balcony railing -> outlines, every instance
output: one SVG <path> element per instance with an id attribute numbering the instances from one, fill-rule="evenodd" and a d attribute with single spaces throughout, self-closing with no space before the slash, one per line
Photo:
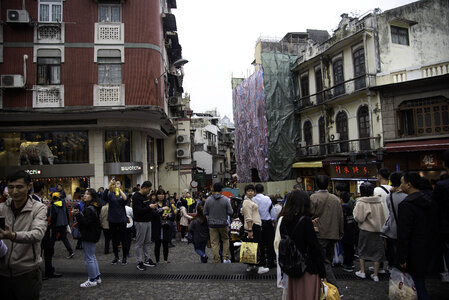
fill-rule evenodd
<path id="1" fill-rule="evenodd" d="M 363 153 L 367 151 L 374 151 L 380 148 L 380 137 L 369 137 L 365 138 L 362 138 L 350 140 L 342 140 L 319 144 L 317 144 L 301 147 L 300 145 L 297 149 L 297 157 L 300 158 L 322 156 L 326 156 L 338 154 L 347 154 L 351 152 L 358 153 Z"/>
<path id="2" fill-rule="evenodd" d="M 35 85 L 33 88 L 33 108 L 55 108 L 64 107 L 64 86 L 62 85 L 43 86 L 39 85 Z"/>
<path id="3" fill-rule="evenodd" d="M 94 85 L 94 106 L 121 106 L 125 105 L 125 88 L 123 84 L 119 85 Z"/>
<path id="4" fill-rule="evenodd" d="M 297 102 L 296 111 L 301 110 L 306 108 L 312 106 L 324 103 L 328 101 L 331 101 L 337 98 L 354 93 L 365 88 L 372 87 L 376 85 L 376 79 L 375 75 L 371 74 L 367 74 L 360 76 L 347 80 L 336 85 L 313 94 L 300 98 Z"/>
<path id="5" fill-rule="evenodd" d="M 108 44 L 124 44 L 124 23 L 95 23 L 95 43 Z"/>
<path id="6" fill-rule="evenodd" d="M 39 25 L 35 27 L 35 42 L 38 43 L 64 43 L 64 39 L 65 24 L 61 23 L 63 24 L 55 23 L 57 24 L 39 24 Z"/>

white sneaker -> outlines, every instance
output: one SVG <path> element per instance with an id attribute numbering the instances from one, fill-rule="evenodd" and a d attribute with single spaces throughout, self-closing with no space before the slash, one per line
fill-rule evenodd
<path id="1" fill-rule="evenodd" d="M 378 273 L 381 274 L 386 274 L 387 272 L 385 269 L 379 268 Z M 375 267 L 371 266 L 369 268 L 370 271 L 374 272 L 374 268 Z"/>
<path id="2" fill-rule="evenodd" d="M 102 282 L 101 278 L 97 278 L 99 279 L 96 279 L 96 283 L 99 284 L 103 283 Z"/>
<path id="3" fill-rule="evenodd" d="M 360 278 L 365 279 L 366 278 L 366 274 L 359 271 L 355 272 L 355 275 Z"/>
<path id="4" fill-rule="evenodd" d="M 268 272 L 269 270 L 269 268 L 267 268 L 260 266 L 262 267 L 258 267 L 258 269 L 257 273 L 259 274 L 263 274 Z"/>
<path id="5" fill-rule="evenodd" d="M 229 260 L 223 260 L 223 263 L 226 264 L 230 264 L 231 262 L 231 260 L 227 259 Z"/>
<path id="6" fill-rule="evenodd" d="M 185 238 L 183 238 L 182 237 L 181 242 L 187 242 L 189 241 Z"/>
<path id="7" fill-rule="evenodd" d="M 373 281 L 375 282 L 379 282 L 379 277 L 374 275 L 375 274 L 371 274 L 370 276 Z"/>
<path id="8" fill-rule="evenodd" d="M 87 280 L 87 281 L 81 284 L 80 283 L 80 287 L 84 288 L 93 287 L 97 286 L 97 281 L 93 281 Z"/>

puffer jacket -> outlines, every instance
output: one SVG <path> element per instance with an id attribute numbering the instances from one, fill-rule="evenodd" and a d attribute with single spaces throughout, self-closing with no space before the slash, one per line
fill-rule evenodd
<path id="1" fill-rule="evenodd" d="M 0 215 L 5 216 L 7 224 L 16 235 L 14 242 L 7 239 L 3 240 L 8 248 L 8 252 L 4 258 L 0 259 L 0 276 L 7 277 L 15 277 L 37 269 L 42 261 L 41 256 L 41 248 L 40 244 L 45 234 L 47 227 L 47 207 L 42 203 L 35 201 L 29 196 L 27 202 L 22 210 L 16 218 L 13 213 L 11 207 L 12 199 L 9 199 L 5 202 L 0 204 Z"/>
<path id="2" fill-rule="evenodd" d="M 381 232 L 382 227 L 386 220 L 384 212 L 382 203 L 380 197 L 376 196 L 372 196 L 370 197 L 362 197 L 358 198 L 353 213 L 354 218 L 358 225 L 360 229 L 370 232 Z"/>

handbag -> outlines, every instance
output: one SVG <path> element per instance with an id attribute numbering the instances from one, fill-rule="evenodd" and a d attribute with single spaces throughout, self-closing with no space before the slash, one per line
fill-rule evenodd
<path id="1" fill-rule="evenodd" d="M 78 227 L 78 223 L 76 221 L 74 224 L 73 222 L 72 229 L 72 237 L 75 239 L 81 239 L 81 234 Z"/>
<path id="2" fill-rule="evenodd" d="M 339 293 L 337 287 L 325 281 L 321 281 L 321 283 L 320 300 L 340 300 L 341 298 Z"/>
<path id="3" fill-rule="evenodd" d="M 240 262 L 248 264 L 257 264 L 258 262 L 258 257 L 257 253 L 258 249 L 258 243 L 252 242 L 242 242 L 241 246 L 240 247 Z"/>
<path id="4" fill-rule="evenodd" d="M 281 239 L 279 243 L 278 259 L 278 263 L 283 273 L 284 273 L 291 277 L 296 278 L 300 278 L 304 274 L 307 267 L 306 262 L 306 256 L 307 252 L 303 253 L 297 247 L 294 241 L 289 237 L 288 233 L 281 233 Z M 292 232 L 293 235 L 295 233 L 300 223 L 304 216 L 301 216 Z"/>

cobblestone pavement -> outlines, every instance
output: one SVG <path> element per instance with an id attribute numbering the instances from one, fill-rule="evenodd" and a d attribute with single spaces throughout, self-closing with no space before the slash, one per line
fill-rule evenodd
<path id="1" fill-rule="evenodd" d="M 102 275 L 103 283 L 97 287 L 82 289 L 78 285 L 87 279 L 87 274 L 84 264 L 82 250 L 77 250 L 74 258 L 66 260 L 67 252 L 61 242 L 56 242 L 54 262 L 56 270 L 65 275 L 60 278 L 44 281 L 40 299 L 184 299 L 230 299 L 256 300 L 263 299 L 281 299 L 282 290 L 276 287 L 275 275 L 277 270 L 273 269 L 266 276 L 260 277 L 256 275 L 246 278 L 245 265 L 239 263 L 227 264 L 200 264 L 198 256 L 193 252 L 193 246 L 178 241 L 174 242 L 176 247 L 170 249 L 169 258 L 170 264 L 160 264 L 143 272 L 136 269 L 133 245 L 131 249 L 131 255 L 127 265 L 111 265 L 112 255 L 103 255 L 103 240 L 97 244 L 97 257 Z M 369 300 L 388 299 L 388 279 L 385 275 L 378 284 L 368 279 L 360 280 L 336 267 L 335 271 L 343 299 L 365 299 Z M 427 287 L 433 299 L 449 299 L 449 284 L 443 284 L 436 278 L 432 278 L 427 281 Z M 218 281 L 216 276 L 211 275 L 223 275 L 223 279 Z M 211 251 L 207 248 L 207 254 L 212 257 Z M 208 275 L 214 279 L 207 279 Z"/>

